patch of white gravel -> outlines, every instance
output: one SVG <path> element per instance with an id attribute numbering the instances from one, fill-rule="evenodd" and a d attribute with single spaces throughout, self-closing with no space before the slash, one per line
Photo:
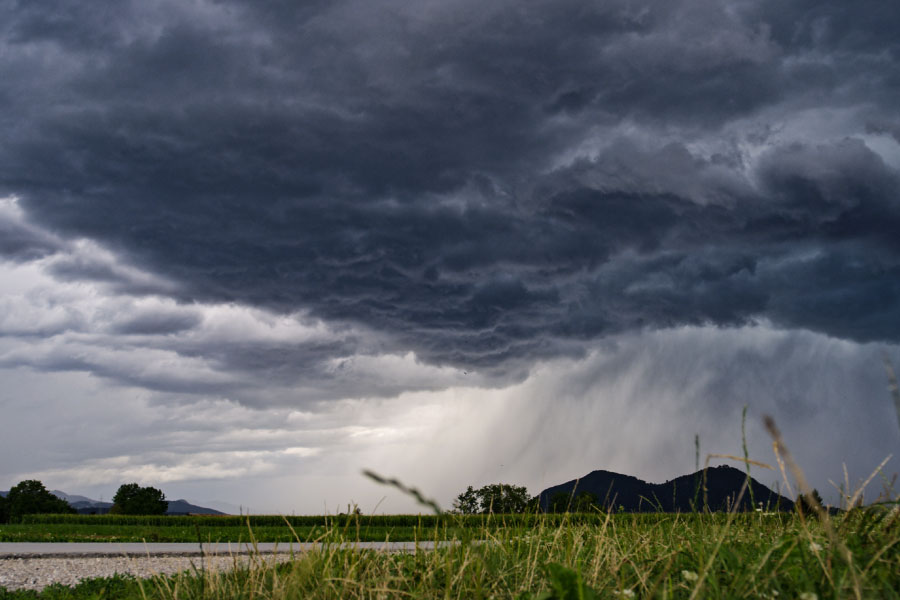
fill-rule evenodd
<path id="1" fill-rule="evenodd" d="M 10 591 L 19 589 L 40 590 L 54 582 L 73 587 L 81 580 L 102 577 L 110 577 L 116 574 L 128 574 L 140 578 L 147 578 L 159 574 L 171 574 L 196 569 L 223 571 L 231 570 L 237 565 L 246 565 L 252 558 L 246 555 L 230 556 L 162 556 L 55 558 L 0 558 L 0 586 Z M 289 554 L 263 555 L 252 560 L 269 563 L 273 561 L 284 562 L 291 559 Z"/>

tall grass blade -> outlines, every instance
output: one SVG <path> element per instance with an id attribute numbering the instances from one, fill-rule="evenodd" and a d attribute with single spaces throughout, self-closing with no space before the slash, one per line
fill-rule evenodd
<path id="1" fill-rule="evenodd" d="M 898 427 L 900 427 L 900 387 L 891 363 L 886 353 L 882 356 L 889 381 L 889 389 L 893 399 L 895 410 L 898 420 Z"/>
<path id="2" fill-rule="evenodd" d="M 749 486 L 749 493 L 752 507 L 756 509 L 756 504 L 753 486 L 750 484 L 751 478 L 750 464 L 748 448 L 746 438 L 746 433 L 745 429 L 747 410 L 748 406 L 745 404 L 742 411 L 741 427 L 742 441 L 742 446 L 747 474 L 747 482 Z"/>
<path id="3" fill-rule="evenodd" d="M 364 470 L 362 474 L 380 484 L 394 487 L 398 489 L 402 492 L 413 497 L 419 504 L 428 507 L 433 511 L 435 515 L 441 515 L 443 512 L 439 505 L 435 500 L 427 498 L 416 488 L 407 486 L 395 478 L 387 478 L 377 474 L 369 470 Z"/>
<path id="4" fill-rule="evenodd" d="M 777 456 L 781 456 L 792 472 L 800 490 L 818 516 L 830 540 L 839 550 L 842 557 L 846 563 L 853 582 L 855 597 L 859 600 L 863 598 L 858 574 L 853 562 L 852 555 L 847 547 L 837 535 L 833 527 L 828 513 L 815 496 L 807 482 L 803 471 L 795 461 L 784 443 L 782 435 L 773 418 L 768 415 L 764 415 L 764 425 L 772 437 Z"/>

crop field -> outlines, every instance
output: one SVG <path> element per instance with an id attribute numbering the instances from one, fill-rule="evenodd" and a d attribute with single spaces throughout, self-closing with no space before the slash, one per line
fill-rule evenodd
<path id="1" fill-rule="evenodd" d="M 412 541 L 431 538 L 437 528 L 446 539 L 470 537 L 488 530 L 495 530 L 507 527 L 528 527 L 557 525 L 563 521 L 562 515 L 525 515 L 486 516 L 480 515 L 456 515 L 302 516 L 298 517 L 262 516 L 237 517 L 145 516 L 26 515 L 21 523 L 0 525 L 0 542 L 245 542 L 252 539 L 261 542 L 317 541 L 337 538 L 361 541 Z M 567 523 L 601 523 L 603 518 L 598 513 L 566 516 Z"/>
<path id="2" fill-rule="evenodd" d="M 246 542 L 252 539 L 248 527 L 214 527 L 208 526 L 200 528 L 180 526 L 169 527 L 130 525 L 104 525 L 74 524 L 28 525 L 15 524 L 0 526 L 0 542 L 212 542 Z M 259 542 L 276 542 L 286 544 L 299 538 L 304 541 L 332 537 L 339 532 L 323 527 L 296 527 L 294 531 L 283 525 L 279 527 L 259 527 L 252 530 L 252 538 Z M 361 541 L 406 541 L 416 539 L 416 527 L 368 527 L 352 534 Z M 419 536 L 423 535 L 425 530 L 420 529 Z"/>
<path id="3" fill-rule="evenodd" d="M 261 554 L 251 566 L 220 574 L 204 570 L 140 581 L 124 577 L 87 581 L 75 588 L 52 586 L 41 592 L 0 592 L 0 598 L 129 598 L 138 599 L 211 598 L 680 598 L 900 598 L 900 516 L 889 506 L 814 517 L 789 514 L 740 513 L 734 514 L 645 514 L 460 517 L 452 515 L 421 517 L 357 517 L 329 518 L 319 537 L 328 542 L 364 540 L 364 530 L 380 531 L 390 520 L 421 525 L 399 525 L 390 532 L 392 541 L 410 534 L 417 539 L 456 541 L 451 547 L 405 554 L 344 550 L 327 544 L 278 566 Z M 192 528 L 184 524 L 158 526 L 133 524 L 99 524 L 70 523 L 29 523 L 23 527 L 106 527 L 128 533 L 130 527 L 185 536 Z M 250 519 L 254 537 L 262 537 L 263 530 L 277 536 L 276 526 L 259 517 Z M 222 536 L 233 534 L 232 527 L 222 527 Z"/>
<path id="4" fill-rule="evenodd" d="M 278 525 L 242 524 L 237 520 L 220 523 L 187 518 L 171 518 L 172 523 L 158 522 L 154 517 L 133 519 L 128 523 L 102 517 L 88 517 L 96 522 L 85 519 L 59 520 L 55 514 L 47 519 L 54 522 L 45 523 L 33 518 L 28 523 L 0 525 L 0 542 L 226 542 L 246 542 L 252 539 L 261 542 L 289 543 L 298 539 L 311 541 L 350 533 L 351 525 L 353 536 L 361 541 L 383 541 L 387 539 L 402 541 L 415 539 L 416 526 L 393 526 L 377 525 L 357 526 L 346 521 L 342 524 L 321 519 L 321 523 L 290 526 L 283 519 Z"/>

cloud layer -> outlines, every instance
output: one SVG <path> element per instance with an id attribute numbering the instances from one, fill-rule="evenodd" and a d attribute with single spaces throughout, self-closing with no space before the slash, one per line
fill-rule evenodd
<path id="1" fill-rule="evenodd" d="M 890 27 L 899 12 L 877 2 L 879 18 L 837 4 L 680 2 L 503 2 L 486 7 L 466 1 L 413 4 L 387 1 L 311 4 L 298 8 L 250 3 L 124 3 L 111 8 L 7 4 L 3 21 L 4 81 L 0 188 L 17 198 L 30 218 L 63 238 L 89 237 L 144 269 L 175 282 L 179 301 L 234 302 L 287 314 L 302 310 L 317 318 L 372 328 L 393 352 L 413 351 L 427 362 L 485 369 L 573 352 L 573 342 L 625 331 L 690 324 L 741 325 L 761 319 L 859 341 L 897 341 L 900 330 L 900 202 L 897 198 L 897 43 Z M 54 241 L 23 231 L 7 237 L 3 253 L 18 259 L 52 251 Z M 72 278 L 103 278 L 93 264 L 57 265 L 58 274 Z M 790 132 L 797 122 L 818 119 L 818 127 Z M 171 327 L 146 320 L 136 327 Z"/>

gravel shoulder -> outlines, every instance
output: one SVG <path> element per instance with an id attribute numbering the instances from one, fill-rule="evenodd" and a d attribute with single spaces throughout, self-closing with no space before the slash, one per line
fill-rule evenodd
<path id="1" fill-rule="evenodd" d="M 101 543 L 81 542 L 65 543 L 43 542 L 9 542 L 0 544 L 0 560 L 8 558 L 57 558 L 112 557 L 183 556 L 223 555 L 263 553 L 289 553 L 293 551 L 309 550 L 315 544 L 286 544 L 260 543 L 255 546 L 247 543 L 182 543 Z"/>
<path id="2" fill-rule="evenodd" d="M 251 561 L 282 562 L 291 560 L 294 554 L 320 548 L 320 544 L 309 543 L 289 545 L 259 544 L 255 547 L 244 544 L 222 544 L 208 545 L 171 543 L 143 544 L 67 543 L 0 543 L 0 586 L 10 591 L 19 589 L 40 590 L 54 582 L 73 587 L 81 580 L 124 574 L 145 578 L 160 574 L 172 574 L 195 569 L 222 571 L 245 565 Z M 341 548 L 395 552 L 408 552 L 434 549 L 434 542 L 421 542 L 417 545 L 413 542 L 358 542 L 341 544 Z"/>
<path id="3" fill-rule="evenodd" d="M 126 574 L 141 578 L 146 578 L 161 574 L 173 574 L 188 570 L 203 569 L 210 571 L 226 571 L 248 563 L 252 558 L 248 555 L 220 556 L 198 556 L 185 556 L 103 557 L 99 556 L 75 558 L 0 558 L 0 586 L 12 591 L 22 589 L 38 591 L 53 583 L 73 586 L 83 579 L 110 577 L 117 574 Z M 263 560 L 282 562 L 292 559 L 289 554 L 270 554 Z"/>
<path id="4" fill-rule="evenodd" d="M 66 543 L 44 542 L 0 542 L 0 560 L 11 558 L 46 558 L 121 557 L 172 556 L 211 556 L 241 554 L 260 554 L 301 552 L 321 548 L 323 544 L 310 542 L 289 544 L 261 543 L 256 544 L 224 542 L 199 544 L 195 543 L 98 543 L 80 542 Z M 414 542 L 347 542 L 340 544 L 340 548 L 387 551 L 413 551 L 417 548 L 429 550 L 434 548 L 434 541 Z"/>

